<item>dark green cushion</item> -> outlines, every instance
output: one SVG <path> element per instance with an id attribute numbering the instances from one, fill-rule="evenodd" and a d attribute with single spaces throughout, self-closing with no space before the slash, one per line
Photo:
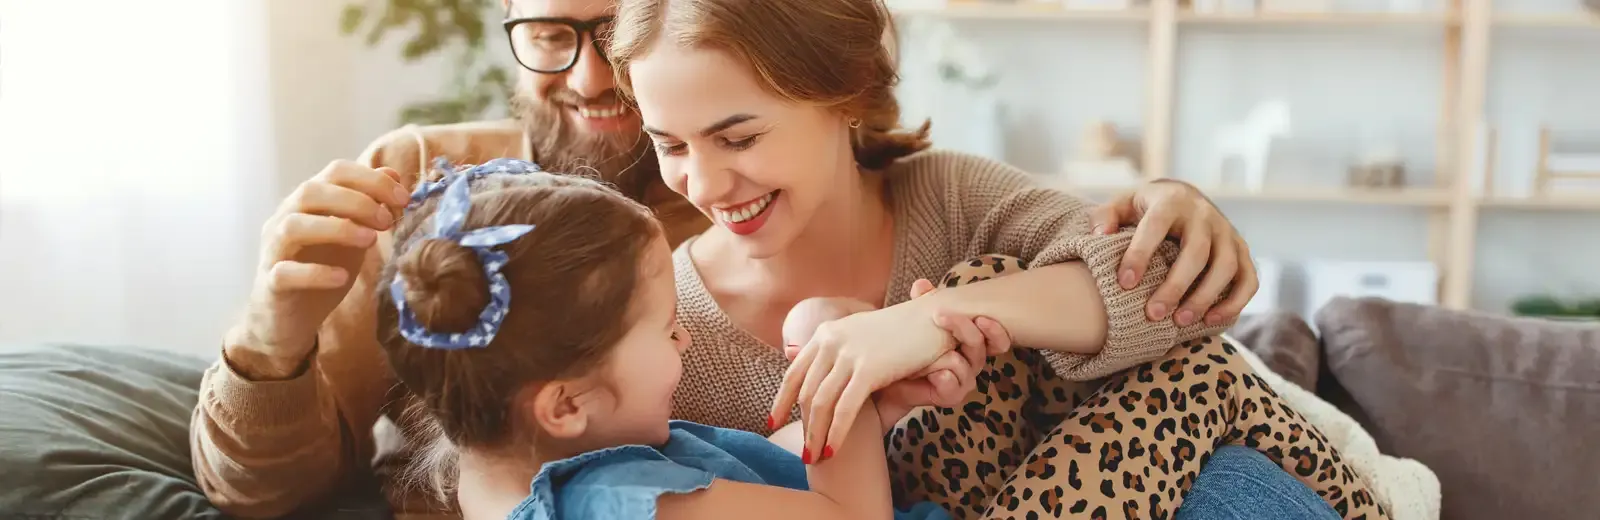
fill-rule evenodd
<path id="1" fill-rule="evenodd" d="M 194 480 L 188 445 L 188 427 L 202 373 L 209 363 L 197 357 L 138 348 L 45 345 L 39 346 L 0 346 L 0 494 L 0 518 L 122 518 L 163 519 L 222 518 L 222 514 L 209 503 Z"/>

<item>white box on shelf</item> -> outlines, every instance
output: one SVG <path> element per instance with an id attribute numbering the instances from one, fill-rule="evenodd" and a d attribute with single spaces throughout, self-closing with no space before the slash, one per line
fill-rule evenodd
<path id="1" fill-rule="evenodd" d="M 1305 264 L 1307 295 L 1307 314 L 1314 313 L 1336 296 L 1359 297 L 1379 297 L 1394 301 L 1430 305 L 1438 305 L 1439 270 L 1432 262 L 1382 261 L 1310 261 Z"/>
<path id="2" fill-rule="evenodd" d="M 1257 291 L 1241 312 L 1244 316 L 1269 313 L 1281 309 L 1282 287 L 1284 265 L 1280 260 L 1269 258 L 1254 258 L 1254 264 L 1256 268 L 1259 285 Z"/>

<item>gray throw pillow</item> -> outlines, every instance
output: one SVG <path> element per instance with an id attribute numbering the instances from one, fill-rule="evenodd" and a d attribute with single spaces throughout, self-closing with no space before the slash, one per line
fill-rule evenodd
<path id="1" fill-rule="evenodd" d="M 186 519 L 223 518 L 223 514 L 211 505 L 193 479 L 188 444 L 189 421 L 203 370 L 210 363 L 200 358 L 143 349 L 65 345 L 0 346 L 0 472 L 0 518 L 131 519 Z"/>
<path id="2" fill-rule="evenodd" d="M 1317 336 L 1299 316 L 1288 312 L 1276 311 L 1265 314 L 1242 316 L 1236 324 L 1228 330 L 1228 334 L 1254 353 L 1276 374 L 1308 391 L 1316 391 L 1321 351 Z"/>
<path id="3" fill-rule="evenodd" d="M 1594 518 L 1600 507 L 1599 451 L 1594 448 L 1600 425 L 1600 325 L 1522 318 L 1373 299 L 1335 298 L 1316 313 L 1316 324 L 1323 337 L 1327 367 L 1369 417 L 1368 428 L 1384 453 L 1416 459 L 1437 473 L 1442 489 L 1442 518 L 1453 520 L 1524 518 Z"/>

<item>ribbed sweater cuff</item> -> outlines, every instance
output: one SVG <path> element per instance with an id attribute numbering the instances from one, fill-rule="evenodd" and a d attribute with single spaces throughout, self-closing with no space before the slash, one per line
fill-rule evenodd
<path id="1" fill-rule="evenodd" d="M 209 392 L 207 407 L 207 414 L 223 423 L 230 429 L 296 431 L 305 428 L 319 428 L 324 424 L 320 415 L 319 397 L 320 391 L 318 382 L 321 376 L 318 365 L 314 360 L 303 373 L 292 379 L 271 381 L 253 381 L 239 374 L 223 356 L 212 368 L 207 381 Z"/>
<path id="2" fill-rule="evenodd" d="M 1171 318 L 1155 321 L 1147 319 L 1145 307 L 1156 290 L 1165 280 L 1172 261 L 1176 258 L 1179 248 L 1173 242 L 1163 242 L 1157 249 L 1139 283 L 1133 289 L 1124 289 L 1117 283 L 1117 270 L 1132 240 L 1132 229 L 1110 235 L 1092 235 L 1075 237 L 1046 251 L 1032 264 L 1036 267 L 1072 260 L 1083 260 L 1094 277 L 1103 300 L 1108 319 L 1107 340 L 1101 352 L 1091 356 L 1056 352 L 1045 354 L 1060 376 L 1072 380 L 1090 380 L 1102 378 L 1142 363 L 1160 358 L 1172 347 L 1184 339 L 1198 337 L 1210 329 L 1202 322 L 1179 328 Z"/>

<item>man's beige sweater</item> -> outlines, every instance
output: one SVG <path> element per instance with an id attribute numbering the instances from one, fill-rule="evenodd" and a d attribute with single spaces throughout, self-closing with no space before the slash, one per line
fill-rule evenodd
<path id="1" fill-rule="evenodd" d="M 284 381 L 252 381 L 221 359 L 206 372 L 192 426 L 192 457 L 201 487 L 218 506 L 235 515 L 251 517 L 281 516 L 373 482 L 375 454 L 374 426 L 384 415 L 398 422 L 409 398 L 390 373 L 376 340 L 374 308 L 376 282 L 390 242 L 387 237 L 370 251 L 356 285 L 321 329 L 318 349 L 306 372 Z M 1170 321 L 1146 321 L 1143 307 L 1177 252 L 1170 243 L 1159 250 L 1144 280 L 1131 292 L 1117 287 L 1115 272 L 1131 235 L 1093 236 L 1085 202 L 1057 191 L 1035 187 L 1028 175 L 1004 164 L 952 152 L 929 151 L 904 159 L 886 171 L 896 229 L 894 271 L 888 291 L 890 304 L 901 302 L 915 278 L 935 279 L 957 261 L 982 253 L 1010 254 L 1039 265 L 1083 260 L 1097 279 L 1110 320 L 1107 346 L 1096 356 L 1049 353 L 1051 364 L 1065 377 L 1088 381 L 1160 356 L 1178 341 L 1216 332 L 1223 328 L 1200 325 L 1179 329 Z M 676 398 L 675 417 L 712 425 L 765 433 L 765 416 L 787 362 L 780 352 L 739 329 L 714 302 L 681 247 L 675 257 L 681 320 L 695 340 L 685 356 L 685 375 Z M 456 164 L 483 162 L 496 157 L 529 157 L 526 140 L 516 124 L 508 121 L 400 129 L 373 143 L 360 159 L 371 167 L 388 166 L 414 178 L 423 166 L 441 155 Z M 658 184 L 645 198 L 666 224 L 673 246 L 704 230 L 709 223 L 684 200 Z M 386 474 L 378 479 L 398 512 L 426 512 L 440 509 L 417 490 L 404 490 Z"/>

